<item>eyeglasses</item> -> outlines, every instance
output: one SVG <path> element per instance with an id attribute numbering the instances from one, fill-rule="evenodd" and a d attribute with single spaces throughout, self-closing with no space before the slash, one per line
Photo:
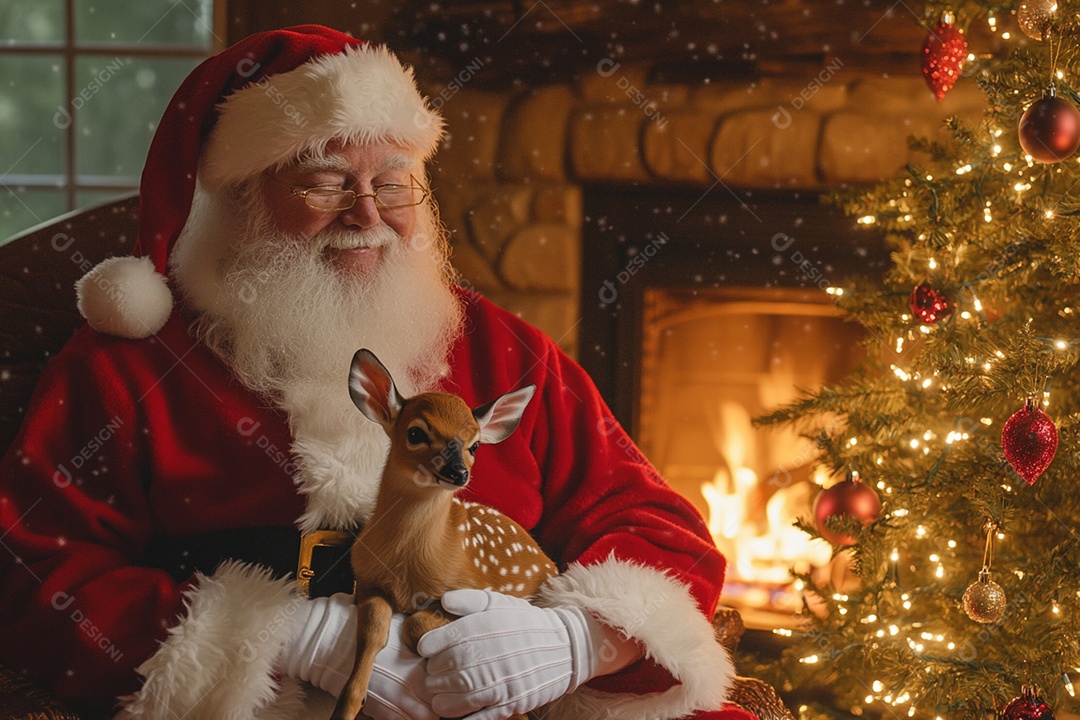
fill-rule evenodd
<path id="1" fill-rule="evenodd" d="M 430 190 L 424 187 L 410 174 L 411 185 L 386 184 L 374 187 L 372 193 L 360 193 L 350 190 L 319 187 L 305 188 L 294 188 L 267 171 L 268 176 L 289 189 L 291 193 L 303 199 L 309 208 L 325 212 L 349 210 L 362 197 L 372 197 L 378 206 L 385 209 L 394 209 L 420 205 L 430 194 Z"/>

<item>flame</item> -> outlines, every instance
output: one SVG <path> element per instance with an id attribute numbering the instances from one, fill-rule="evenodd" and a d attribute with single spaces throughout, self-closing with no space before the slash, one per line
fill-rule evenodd
<path id="1" fill-rule="evenodd" d="M 794 520 L 809 513 L 814 487 L 812 483 L 796 482 L 780 487 L 761 505 L 768 489 L 759 485 L 757 472 L 747 465 L 755 455 L 754 437 L 748 411 L 736 403 L 724 401 L 720 405 L 713 434 L 726 466 L 717 470 L 712 481 L 701 485 L 701 491 L 708 505 L 708 527 L 718 546 L 728 560 L 729 580 L 783 586 L 793 582 L 789 571 L 793 567 L 803 570 L 829 565 L 832 548 L 824 541 L 812 538 L 794 526 Z M 790 478 L 785 474 L 775 474 L 774 479 Z"/>

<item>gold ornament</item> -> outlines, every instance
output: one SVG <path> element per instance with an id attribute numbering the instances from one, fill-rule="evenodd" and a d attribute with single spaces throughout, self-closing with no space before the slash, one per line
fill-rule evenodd
<path id="1" fill-rule="evenodd" d="M 1003 589 L 990 579 L 990 571 L 984 568 L 979 574 L 979 579 L 968 587 L 963 596 L 963 606 L 966 613 L 972 620 L 981 623 L 993 623 L 1004 617 L 1006 606 L 1006 597 Z"/>
<path id="2" fill-rule="evenodd" d="M 1017 11 L 1017 20 L 1022 31 L 1030 38 L 1041 41 L 1047 38 L 1058 7 L 1057 0 L 1023 0 Z"/>

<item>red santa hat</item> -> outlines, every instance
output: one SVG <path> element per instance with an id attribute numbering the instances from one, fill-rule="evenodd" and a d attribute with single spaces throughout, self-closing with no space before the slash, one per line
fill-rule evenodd
<path id="1" fill-rule="evenodd" d="M 95 330 L 134 339 L 147 337 L 159 331 L 171 314 L 173 302 L 167 279 L 169 256 L 191 213 L 197 178 L 208 191 L 218 191 L 308 151 L 319 151 L 332 140 L 368 142 L 388 140 L 412 149 L 425 161 L 432 155 L 443 132 L 443 121 L 418 92 L 411 69 L 404 67 L 389 51 L 322 26 L 306 25 L 252 35 L 198 65 L 178 89 L 163 115 L 150 148 L 141 181 L 138 239 L 132 256 L 112 258 L 99 264 L 77 283 L 79 310 Z"/>

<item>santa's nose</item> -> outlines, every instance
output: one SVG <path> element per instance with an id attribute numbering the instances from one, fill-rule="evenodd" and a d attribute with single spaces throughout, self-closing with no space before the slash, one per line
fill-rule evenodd
<path id="1" fill-rule="evenodd" d="M 342 212 L 338 220 L 348 226 L 364 229 L 368 229 L 382 223 L 379 209 L 373 197 L 358 197 L 352 208 Z"/>

